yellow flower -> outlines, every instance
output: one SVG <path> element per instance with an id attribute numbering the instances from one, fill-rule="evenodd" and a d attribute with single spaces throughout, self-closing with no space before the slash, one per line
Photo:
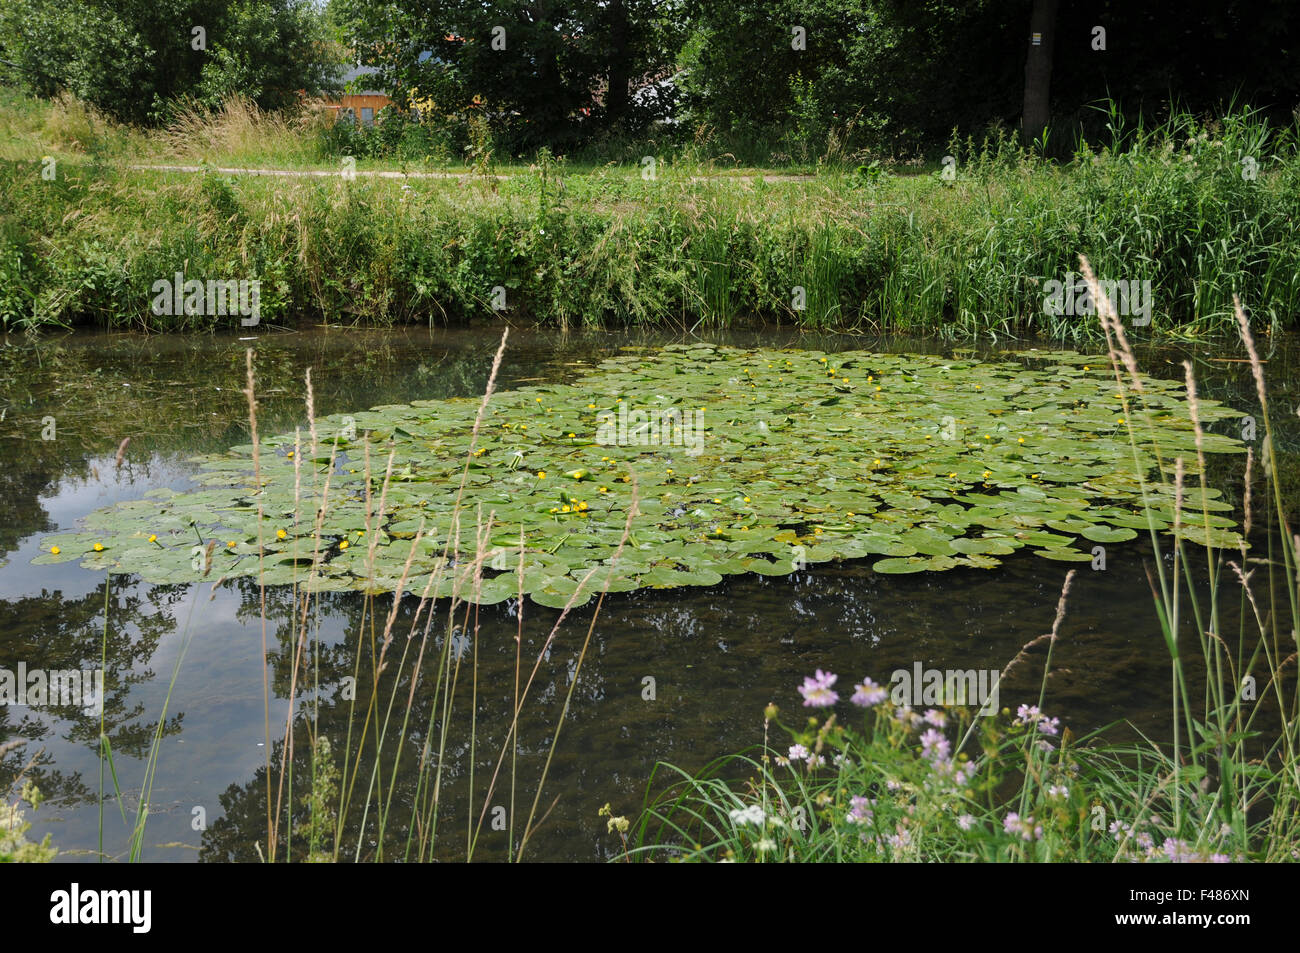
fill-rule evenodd
<path id="1" fill-rule="evenodd" d="M 880 459 L 875 459 L 873 465 L 876 466 L 881 466 L 882 464 Z"/>
<path id="2" fill-rule="evenodd" d="M 1018 439 L 1018 443 L 1022 445 L 1026 442 L 1025 441 L 1023 437 L 1019 438 Z"/>
<path id="3" fill-rule="evenodd" d="M 340 542 L 340 550 L 346 550 L 350 545 L 348 541 L 345 539 Z"/>
<path id="4" fill-rule="evenodd" d="M 534 400 L 539 403 L 543 402 L 542 401 L 542 398 L 540 397 L 538 397 Z"/>
<path id="5" fill-rule="evenodd" d="M 578 510 L 588 510 L 588 505 L 584 500 L 578 504 Z"/>
<path id="6" fill-rule="evenodd" d="M 561 506 L 561 512 L 566 513 L 570 512 L 571 508 L 568 504 Z"/>
<path id="7" fill-rule="evenodd" d="M 1124 418 L 1119 418 L 1117 421 L 1118 424 L 1123 425 L 1125 422 Z"/>
<path id="8" fill-rule="evenodd" d="M 277 529 L 276 534 L 277 538 L 282 540 L 287 537 L 287 532 L 283 529 Z"/>
<path id="9" fill-rule="evenodd" d="M 104 549 L 103 545 L 97 542 L 93 544 L 93 550 L 98 553 Z"/>
<path id="10" fill-rule="evenodd" d="M 60 554 L 61 550 L 59 546 L 52 546 L 50 550 L 51 554 L 56 555 Z"/>
<path id="11" fill-rule="evenodd" d="M 157 537 L 156 534 L 152 534 L 148 537 L 148 541 L 152 543 L 157 541 Z"/>
<path id="12" fill-rule="evenodd" d="M 596 405 L 593 403 L 589 403 L 587 406 L 588 409 L 595 409 Z"/>
<path id="13" fill-rule="evenodd" d="M 234 548 L 236 545 L 236 541 L 231 540 L 227 542 L 227 548 Z"/>
<path id="14" fill-rule="evenodd" d="M 987 479 L 992 476 L 991 475 L 991 471 L 987 470 L 985 470 L 983 474 L 983 478 Z"/>
<path id="15" fill-rule="evenodd" d="M 598 492 L 603 494 L 608 492 L 608 488 L 603 486 L 602 486 L 598 488 Z"/>
<path id="16" fill-rule="evenodd" d="M 743 496 L 743 500 L 745 503 L 749 503 L 751 499 L 747 496 Z"/>
<path id="17" fill-rule="evenodd" d="M 814 530 L 814 535 L 819 535 L 822 533 L 822 529 L 819 527 L 815 527 Z"/>
<path id="18" fill-rule="evenodd" d="M 718 498 L 714 498 L 713 501 L 714 504 L 720 504 L 722 501 Z"/>
<path id="19" fill-rule="evenodd" d="M 294 451 L 288 451 L 287 457 L 292 458 L 294 457 Z"/>
<path id="20" fill-rule="evenodd" d="M 1031 479 L 1037 479 L 1039 478 L 1039 474 L 1035 473 L 1036 474 L 1031 474 Z"/>
<path id="21" fill-rule="evenodd" d="M 668 475 L 672 475 L 675 471 L 671 468 L 669 468 L 665 471 Z"/>
<path id="22" fill-rule="evenodd" d="M 957 474 L 954 472 L 949 474 L 949 478 L 956 478 Z"/>
<path id="23" fill-rule="evenodd" d="M 545 479 L 546 475 L 546 471 L 542 470 L 537 472 L 536 477 L 539 479 Z"/>

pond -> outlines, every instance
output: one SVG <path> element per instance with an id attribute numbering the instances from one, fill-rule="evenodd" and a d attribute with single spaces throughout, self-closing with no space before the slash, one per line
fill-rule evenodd
<path id="1" fill-rule="evenodd" d="M 312 720 L 339 752 L 360 733 L 373 678 L 371 643 L 382 639 L 392 597 L 325 591 L 311 603 L 314 675 L 324 690 L 312 701 L 291 678 L 298 628 L 288 587 L 258 588 L 255 577 L 210 584 L 148 582 L 81 567 L 76 561 L 33 565 L 51 535 L 72 531 L 93 511 L 161 489 L 190 490 L 202 471 L 193 458 L 249 442 L 244 350 L 254 347 L 262 438 L 305 426 L 303 371 L 311 367 L 317 417 L 421 400 L 482 396 L 500 333 L 487 327 L 452 330 L 322 329 L 255 337 L 75 334 L 6 341 L 0 359 L 0 669 L 93 670 L 106 658 L 104 718 L 122 798 L 103 809 L 103 853 L 126 857 L 136 805 L 146 789 L 149 811 L 142 856 L 153 861 L 255 861 L 266 842 L 268 741 L 273 763 L 271 799 L 298 804 L 303 792 L 278 785 L 289 699 L 295 693 L 297 779 L 309 776 L 306 726 Z M 508 738 L 519 663 L 523 682 L 542 654 L 520 719 L 514 793 L 518 834 L 546 770 L 526 859 L 598 861 L 621 846 L 597 812 L 607 801 L 616 813 L 636 815 L 657 761 L 692 770 L 763 741 L 763 707 L 775 701 L 793 724 L 803 716 L 795 686 L 817 668 L 884 683 L 895 669 L 1001 669 L 1031 640 L 1050 630 L 1065 573 L 1077 567 L 1043 705 L 1078 734 L 1117 722 L 1159 738 L 1168 733 L 1168 662 L 1145 568 L 1153 553 L 1144 534 L 1109 546 L 1104 570 L 1040 558 L 1025 549 L 1001 556 L 998 568 L 891 574 L 872 571 L 877 557 L 812 563 L 788 575 L 725 574 L 716 585 L 614 592 L 571 611 L 547 646 L 560 610 L 526 601 L 521 625 L 516 600 L 460 608 L 444 680 L 456 680 L 456 707 L 443 719 L 436 658 L 446 618 L 434 624 L 400 764 L 371 778 L 372 751 L 363 754 L 348 828 L 354 841 L 369 783 L 395 804 L 383 841 L 386 860 L 403 855 L 413 807 L 428 805 L 429 791 L 417 788 L 415 764 L 432 726 L 444 733 L 436 858 L 462 857 Z M 38 753 L 30 773 L 49 800 L 34 816 L 31 837 L 51 833 L 64 861 L 94 861 L 100 840 L 98 712 L 0 705 L 0 742 L 28 741 L 0 755 L 0 788 Z M 937 342 L 768 331 L 693 334 L 512 332 L 498 379 L 498 390 L 573 382 L 607 358 L 685 344 L 971 357 Z M 1140 350 L 1139 363 L 1152 376 L 1181 380 L 1183 359 L 1194 361 L 1201 396 L 1258 415 L 1249 369 L 1234 345 Z M 1287 506 L 1295 504 L 1299 339 L 1264 342 Z M 475 859 L 503 859 L 510 834 L 490 823 L 512 804 L 507 754 L 474 850 Z M 1002 682 L 1001 706 L 1037 701 L 1042 665 L 1038 654 Z M 409 593 L 391 618 L 395 657 L 426 625 Z M 393 692 L 403 713 L 410 682 L 391 665 L 377 678 L 380 719 Z M 1213 482 L 1235 506 L 1240 497 L 1242 459 L 1215 461 Z M 351 677 L 366 687 L 357 716 L 338 686 Z M 361 859 L 371 859 L 380 839 L 371 816 L 361 840 Z M 1215 432 L 1239 436 L 1237 422 L 1221 421 Z M 162 737 L 150 775 L 149 750 L 158 730 Z"/>

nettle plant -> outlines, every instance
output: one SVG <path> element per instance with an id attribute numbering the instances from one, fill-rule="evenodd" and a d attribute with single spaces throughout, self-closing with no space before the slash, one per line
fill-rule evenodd
<path id="1" fill-rule="evenodd" d="M 999 361 L 851 352 L 745 350 L 699 344 L 609 360 L 573 383 L 537 385 L 494 394 L 480 422 L 477 400 L 423 401 L 316 419 L 312 433 L 282 434 L 198 460 L 200 490 L 177 493 L 165 488 L 87 516 L 84 529 L 44 540 L 38 564 L 80 559 L 85 567 L 169 583 L 257 576 L 266 584 L 302 583 L 309 590 L 392 591 L 401 580 L 449 569 L 433 596 L 448 594 L 479 574 L 472 601 L 489 605 L 513 597 L 519 584 L 543 606 L 580 605 L 601 590 L 716 584 L 729 574 L 783 575 L 830 560 L 867 558 L 881 574 L 990 567 L 1023 549 L 1053 561 L 1094 562 L 1097 547 L 1180 526 L 1183 539 L 1225 548 L 1243 545 L 1218 489 L 1207 489 L 1197 519 L 1175 513 L 1176 491 L 1160 479 L 1181 456 L 1192 473 L 1198 449 L 1181 384 L 1145 378 L 1140 392 L 1119 386 L 1103 359 L 1066 352 L 1027 352 Z M 1201 454 L 1240 452 L 1237 439 L 1205 432 L 1199 441 Z M 1207 423 L 1241 415 L 1202 399 L 1199 419 Z M 638 508 L 629 546 L 617 556 L 627 513 Z M 617 435 L 642 419 L 666 422 L 665 428 Z M 1146 426 L 1131 432 L 1125 418 L 1140 416 Z"/>

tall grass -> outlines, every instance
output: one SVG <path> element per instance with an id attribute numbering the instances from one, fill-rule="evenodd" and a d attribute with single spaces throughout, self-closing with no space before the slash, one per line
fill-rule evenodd
<path id="1" fill-rule="evenodd" d="M 1039 336 L 1068 341 L 1104 338 L 1096 313 L 1054 314 L 1045 305 L 1047 281 L 1067 281 L 1077 266 L 1064 249 L 1082 249 L 1102 279 L 1150 283 L 1152 323 L 1142 334 L 1193 337 L 1235 334 L 1231 294 L 1268 304 L 1255 322 L 1270 329 L 1293 326 L 1300 304 L 1300 155 L 1295 128 L 1272 129 L 1255 113 L 1239 110 L 1212 121 L 1177 113 L 1157 129 L 1125 129 L 1115 115 L 1106 142 L 1082 143 L 1072 162 L 1052 163 L 1004 138 L 949 143 L 952 174 L 894 174 L 878 164 L 852 171 L 827 166 L 815 178 L 723 176 L 711 160 L 643 145 L 658 162 L 645 178 L 641 157 L 580 172 L 542 156 L 531 169 L 511 168 L 501 180 L 484 175 L 400 180 L 332 175 L 277 177 L 169 174 L 128 168 L 141 162 L 62 163 L 56 181 L 44 181 L 31 150 L 0 170 L 0 323 L 9 328 L 83 324 L 157 329 L 225 327 L 217 317 L 152 315 L 152 282 L 175 274 L 261 280 L 264 324 L 450 322 L 485 315 L 571 326 L 654 325 L 727 327 L 756 320 L 823 329 L 899 332 L 970 339 Z M 237 101 L 218 114 L 184 113 L 156 136 L 147 159 L 295 165 L 310 151 L 309 119 L 263 115 Z M 506 289 L 505 314 L 491 310 L 495 288 Z"/>
<path id="2" fill-rule="evenodd" d="M 320 158 L 315 140 L 333 121 L 333 107 L 311 100 L 295 110 L 286 112 L 265 112 L 245 96 L 226 99 L 220 109 L 212 110 L 192 104 L 175 106 L 167 123 L 151 134 L 149 159 L 156 162 L 175 161 L 193 162 L 202 161 L 215 166 L 232 166 L 244 168 L 277 167 L 297 168 L 318 163 Z M 337 168 L 337 161 L 330 164 Z"/>
<path id="3" fill-rule="evenodd" d="M 500 859 L 520 861 L 547 813 L 541 798 L 610 577 L 595 581 L 596 569 L 587 574 L 546 635 L 532 661 L 523 652 L 526 613 L 523 593 L 524 539 L 517 550 L 520 586 L 515 607 L 519 622 L 512 708 L 506 726 L 490 725 L 501 746 L 491 749 L 491 772 L 485 780 L 474 774 L 485 726 L 478 719 L 478 607 L 467 599 L 482 586 L 486 561 L 506 553 L 488 542 L 493 513 L 465 513 L 461 503 L 484 415 L 494 392 L 508 335 L 502 335 L 474 425 L 446 537 L 431 574 L 413 577 L 411 567 L 433 527 L 420 526 L 411 539 L 389 541 L 388 545 L 410 547 L 392 596 L 366 595 L 350 646 L 353 692 L 346 694 L 346 728 L 331 736 L 322 727 L 321 706 L 331 687 L 320 680 L 319 597 L 312 585 L 315 569 L 292 586 L 286 707 L 283 724 L 272 724 L 268 675 L 264 673 L 265 757 L 258 800 L 265 797 L 265 834 L 255 846 L 265 862 L 475 859 L 490 811 L 508 788 L 508 847 Z M 584 639 L 578 644 L 567 695 L 548 735 L 547 757 L 529 767 L 536 780 L 531 801 L 527 801 L 518 756 L 520 728 L 527 720 L 538 677 L 561 635 L 572 604 L 593 587 L 600 591 Z M 317 429 L 310 371 L 305 382 L 308 431 L 295 439 L 295 521 L 311 524 L 310 550 L 293 555 L 317 560 L 330 545 L 324 526 L 340 497 L 331 484 L 338 453 L 337 440 L 323 440 Z M 365 548 L 365 576 L 373 593 L 392 584 L 378 580 L 375 565 L 393 475 L 393 454 L 365 444 L 366 525 L 349 543 Z M 440 823 L 447 794 L 447 774 L 452 750 L 468 753 L 466 826 L 459 837 Z M 245 371 L 255 474 L 249 491 L 259 496 L 256 384 L 250 350 Z M 159 747 L 157 738 L 150 751 L 139 817 L 146 818 Z M 405 596 L 415 601 L 404 637 L 396 625 Z M 259 582 L 264 659 L 268 616 L 265 587 Z M 620 558 L 637 511 L 634 499 L 614 561 Z M 132 861 L 137 859 L 143 821 L 133 831 Z M 308 753 L 305 775 L 294 748 L 302 742 Z M 469 707 L 467 732 L 461 711 Z"/>

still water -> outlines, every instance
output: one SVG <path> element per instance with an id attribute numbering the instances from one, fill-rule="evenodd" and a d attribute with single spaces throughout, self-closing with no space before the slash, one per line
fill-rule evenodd
<path id="1" fill-rule="evenodd" d="M 103 855 L 122 860 L 148 776 L 148 750 L 160 730 L 142 857 L 154 861 L 256 861 L 266 845 L 267 676 L 274 799 L 298 805 L 308 771 L 306 722 L 314 718 L 339 754 L 348 740 L 350 704 L 336 688 L 351 675 L 369 684 L 370 640 L 392 601 L 329 593 L 313 604 L 322 696 L 297 703 L 296 791 L 278 789 L 296 632 L 289 592 L 269 588 L 264 618 L 257 584 L 162 586 L 90 572 L 73 563 L 32 567 L 42 536 L 69 529 L 92 510 L 160 488 L 187 489 L 198 467 L 189 458 L 248 442 L 244 348 L 255 348 L 262 435 L 305 426 L 303 373 L 311 367 L 318 415 L 415 400 L 481 395 L 500 335 L 491 329 L 372 331 L 334 328 L 257 337 L 74 334 L 0 341 L 0 668 L 95 669 L 106 656 L 105 725 L 122 794 L 103 808 Z M 521 829 L 548 754 L 552 757 L 536 813 L 545 816 L 524 856 L 536 860 L 601 860 L 618 849 L 599 808 L 635 817 L 658 761 L 693 770 L 762 741 L 764 705 L 775 701 L 795 725 L 803 716 L 795 686 L 816 667 L 840 673 L 842 688 L 867 675 L 882 683 L 897 668 L 1001 669 L 1026 643 L 1050 629 L 1067 566 L 1021 552 L 996 570 L 877 576 L 866 561 L 823 565 L 786 577 L 728 577 L 718 586 L 616 594 L 571 613 L 543 652 L 560 612 L 526 603 L 522 625 L 513 602 L 472 610 L 452 642 L 457 705 L 445 719 L 433 693 L 437 663 L 426 664 L 412 704 L 412 726 L 396 776 L 387 755 L 380 789 L 393 785 L 388 857 L 401 856 L 416 795 L 413 769 L 430 725 L 447 735 L 435 857 L 460 857 L 507 738 L 519 653 L 525 678 L 542 652 L 519 731 L 515 801 Z M 1144 566 L 1154 558 L 1148 541 L 1109 547 L 1105 572 L 1080 563 L 1042 707 L 1079 733 L 1114 724 L 1113 734 L 1167 734 L 1169 663 Z M 26 765 L 48 799 L 33 820 L 32 838 L 51 833 L 64 861 L 95 861 L 101 838 L 99 718 L 70 708 L 0 707 L 0 743 L 27 742 L 0 755 L 0 793 Z M 498 386 L 572 379 L 609 355 L 684 339 L 664 334 L 512 333 Z M 1182 378 L 1182 359 L 1194 360 L 1202 394 L 1257 415 L 1253 386 L 1235 345 L 1145 351 L 1144 371 Z M 1296 502 L 1300 340 L 1264 341 L 1288 506 Z M 750 332 L 697 334 L 693 339 L 743 345 L 949 353 L 937 342 Z M 1037 701 L 1044 657 L 1039 652 L 1002 682 L 1001 705 Z M 493 809 L 511 803 L 508 770 L 497 781 L 475 858 L 503 859 L 509 835 L 489 828 Z M 1240 498 L 1241 461 L 1235 458 L 1214 475 L 1229 499 Z M 393 629 L 401 650 L 419 601 L 409 596 L 401 601 Z M 554 734 L 588 630 L 592 633 L 558 742 Z M 380 679 L 380 711 L 395 688 L 403 712 L 410 681 L 394 686 L 391 671 Z M 372 858 L 378 839 L 372 814 L 360 839 L 362 859 Z M 363 754 L 357 805 L 371 774 Z M 355 846 L 361 815 L 345 824 Z"/>

